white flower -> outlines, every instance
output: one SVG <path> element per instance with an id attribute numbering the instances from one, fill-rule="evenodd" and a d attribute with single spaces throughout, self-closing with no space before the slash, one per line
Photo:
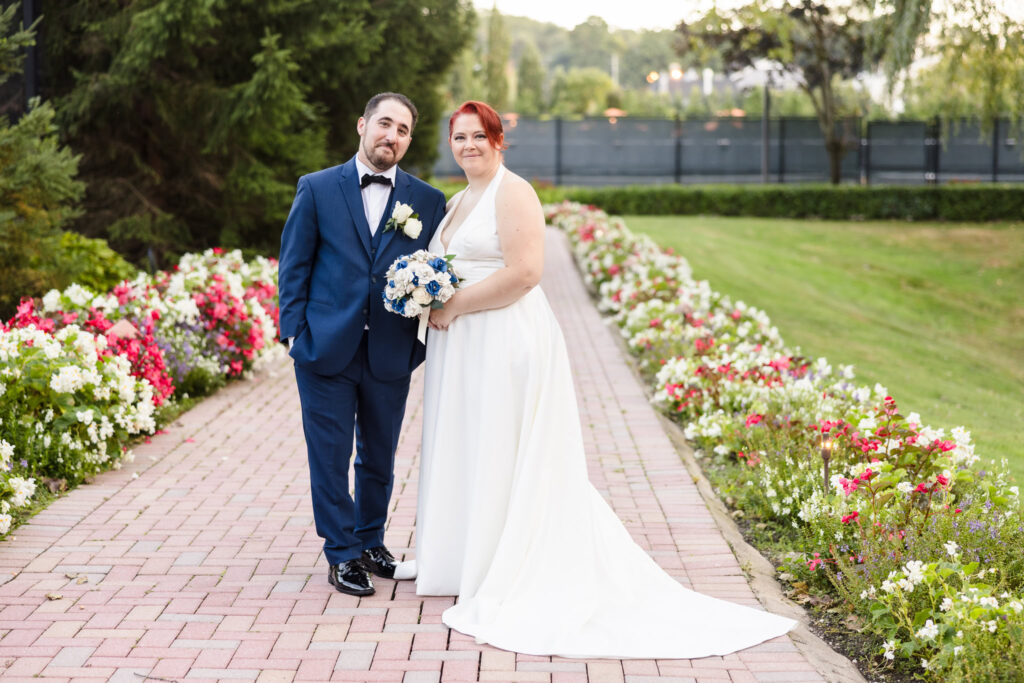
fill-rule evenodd
<path id="1" fill-rule="evenodd" d="M 979 604 L 987 607 L 998 608 L 998 600 L 994 597 L 984 597 L 979 600 Z"/>
<path id="2" fill-rule="evenodd" d="M 0 467 L 10 461 L 14 454 L 14 446 L 3 439 L 0 439 Z"/>
<path id="3" fill-rule="evenodd" d="M 391 217 L 398 223 L 403 223 L 407 221 L 414 212 L 413 208 L 411 205 L 400 202 L 396 202 Z"/>
<path id="4" fill-rule="evenodd" d="M 963 650 L 963 646 L 954 646 L 953 651 L 954 656 L 959 656 L 962 650 Z"/>
<path id="5" fill-rule="evenodd" d="M 872 416 L 861 419 L 857 426 L 857 429 L 866 432 L 874 430 L 878 425 L 876 418 Z"/>
<path id="6" fill-rule="evenodd" d="M 418 304 L 425 306 L 430 304 L 432 300 L 431 296 L 422 285 L 414 288 L 411 295 L 413 300 Z"/>
<path id="7" fill-rule="evenodd" d="M 997 623 L 994 619 L 986 622 L 982 622 L 984 626 L 988 629 L 990 633 L 995 633 L 997 629 Z"/>
<path id="8" fill-rule="evenodd" d="M 924 579 L 923 569 L 924 563 L 918 560 L 914 560 L 907 563 L 904 568 L 906 573 L 907 579 L 915 585 L 921 583 Z"/>
<path id="9" fill-rule="evenodd" d="M 884 654 L 885 658 L 891 661 L 895 658 L 895 649 L 897 645 L 896 641 L 892 640 L 888 640 L 884 645 Z"/>
<path id="10" fill-rule="evenodd" d="M 959 546 L 955 541 L 950 540 L 943 545 L 947 553 L 950 557 L 955 558 L 958 554 L 958 550 Z"/>
<path id="11" fill-rule="evenodd" d="M 948 611 L 952 608 L 954 604 L 952 600 L 948 597 L 943 599 L 943 600 L 940 606 L 940 610 L 944 612 Z"/>
<path id="12" fill-rule="evenodd" d="M 13 519 L 11 515 L 6 513 L 0 513 L 0 535 L 6 534 L 10 529 Z"/>
<path id="13" fill-rule="evenodd" d="M 405 234 L 411 238 L 414 239 L 418 238 L 422 230 L 422 224 L 420 220 L 415 218 L 409 218 L 404 224 L 402 229 Z"/>
<path id="14" fill-rule="evenodd" d="M 728 447 L 722 444 L 718 444 L 713 449 L 716 454 L 723 456 L 728 455 L 729 451 Z"/>
<path id="15" fill-rule="evenodd" d="M 60 301 L 61 295 L 59 291 L 55 289 L 50 289 L 42 299 L 43 307 L 43 311 L 50 312 L 57 310 L 60 306 Z"/>
<path id="16" fill-rule="evenodd" d="M 897 489 L 901 492 L 905 494 L 909 494 L 914 490 L 914 486 L 910 482 L 902 481 L 897 485 Z"/>

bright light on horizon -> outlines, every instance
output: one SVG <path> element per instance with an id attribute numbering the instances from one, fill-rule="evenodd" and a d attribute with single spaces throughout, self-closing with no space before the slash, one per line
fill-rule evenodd
<path id="1" fill-rule="evenodd" d="M 554 2 L 550 0 L 472 0 L 476 10 L 489 10 L 496 6 L 503 15 L 527 17 L 542 22 L 552 23 L 571 30 L 591 16 L 601 17 L 612 29 L 643 30 L 672 30 L 684 19 L 692 19 L 705 13 L 716 5 L 721 9 L 732 9 L 748 4 L 748 0 L 699 0 L 682 3 L 666 2 L 662 0 L 589 0 L 585 2 L 572 1 Z M 1002 10 L 1017 21 L 1024 21 L 1024 4 L 1014 0 L 995 0 Z M 943 9 L 947 0 L 938 0 L 936 8 Z"/>

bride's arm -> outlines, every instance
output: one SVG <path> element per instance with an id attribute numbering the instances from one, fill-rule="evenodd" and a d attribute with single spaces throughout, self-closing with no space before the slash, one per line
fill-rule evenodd
<path id="1" fill-rule="evenodd" d="M 528 293 L 541 280 L 544 256 L 544 216 L 538 197 L 528 182 L 516 176 L 510 176 L 498 189 L 495 208 L 498 234 L 504 259 L 505 266 L 476 284 L 458 290 L 443 308 L 431 312 L 430 321 L 432 327 L 444 329 L 459 315 L 507 306 Z"/>

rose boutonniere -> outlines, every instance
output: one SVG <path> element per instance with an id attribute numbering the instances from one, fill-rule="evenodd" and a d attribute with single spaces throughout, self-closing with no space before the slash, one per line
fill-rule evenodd
<path id="1" fill-rule="evenodd" d="M 416 239 L 420 235 L 422 228 L 422 224 L 411 205 L 400 202 L 396 202 L 391 216 L 384 227 L 384 231 L 400 229 L 407 236 L 412 239 Z"/>

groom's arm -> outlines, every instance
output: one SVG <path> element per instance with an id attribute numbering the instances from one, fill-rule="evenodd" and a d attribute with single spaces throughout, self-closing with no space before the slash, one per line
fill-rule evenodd
<path id="1" fill-rule="evenodd" d="M 310 280 L 317 244 L 318 227 L 314 199 L 307 178 L 302 176 L 298 182 L 296 195 L 282 233 L 278 278 L 280 317 L 280 335 L 282 340 L 297 337 L 306 325 L 306 305 Z"/>

